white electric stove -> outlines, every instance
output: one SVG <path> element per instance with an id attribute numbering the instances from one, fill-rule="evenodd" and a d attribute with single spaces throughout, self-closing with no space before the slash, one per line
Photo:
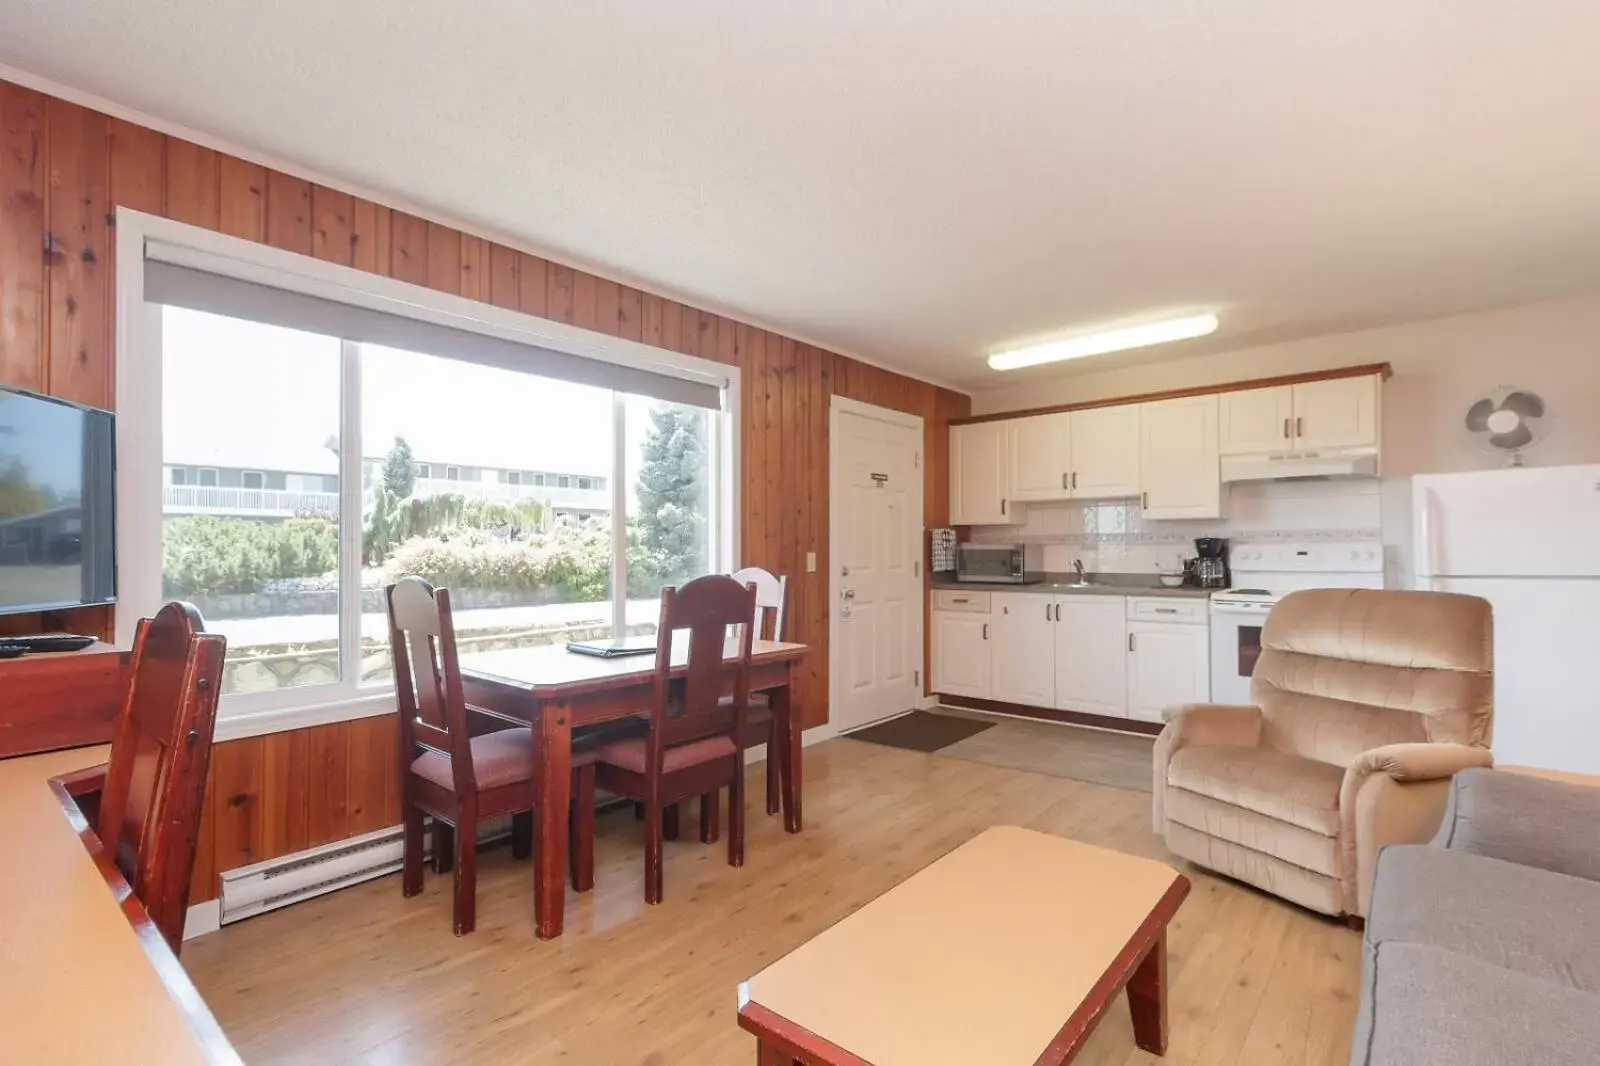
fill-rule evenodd
<path id="1" fill-rule="evenodd" d="M 1250 678 L 1260 651 L 1261 628 L 1274 603 L 1292 591 L 1314 588 L 1383 588 L 1383 548 L 1377 541 L 1318 542 L 1235 543 L 1230 552 L 1231 587 L 1214 593 L 1210 599 L 1211 633 L 1211 695 L 1214 702 L 1238 704 L 1250 702 Z"/>

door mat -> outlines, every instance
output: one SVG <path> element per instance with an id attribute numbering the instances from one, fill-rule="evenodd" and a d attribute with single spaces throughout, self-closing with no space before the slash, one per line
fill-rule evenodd
<path id="1" fill-rule="evenodd" d="M 994 723 L 917 710 L 889 721 L 873 725 L 845 734 L 845 738 L 926 753 L 935 752 L 969 738 L 993 727 Z"/>

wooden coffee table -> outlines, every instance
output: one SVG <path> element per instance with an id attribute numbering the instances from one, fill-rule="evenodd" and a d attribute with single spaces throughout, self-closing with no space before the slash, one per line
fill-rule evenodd
<path id="1" fill-rule="evenodd" d="M 1081 1048 L 1110 1002 L 1126 987 L 1137 1045 L 1158 1055 L 1166 1051 L 1166 927 L 1189 891 L 1189 881 L 1165 864 L 1026 829 L 1002 825 L 980 834 L 740 985 L 739 1025 L 758 1037 L 761 1066 L 974 1066 L 1039 1066 L 1069 1062 Z"/>

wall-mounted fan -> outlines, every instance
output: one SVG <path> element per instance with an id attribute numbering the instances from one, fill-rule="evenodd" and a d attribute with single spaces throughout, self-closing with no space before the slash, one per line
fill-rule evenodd
<path id="1" fill-rule="evenodd" d="M 1549 428 L 1545 403 L 1538 395 L 1525 390 L 1503 387 L 1492 394 L 1474 402 L 1468 410 L 1465 419 L 1466 428 L 1472 432 L 1486 450 L 1505 458 L 1508 466 L 1522 466 L 1522 453 L 1546 436 Z"/>

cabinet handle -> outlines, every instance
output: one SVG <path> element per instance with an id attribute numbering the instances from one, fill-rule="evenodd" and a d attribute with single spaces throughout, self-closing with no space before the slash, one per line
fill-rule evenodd
<path id="1" fill-rule="evenodd" d="M 1069 488 L 1069 474 L 1065 472 L 1062 475 L 1062 487 L 1064 491 Z"/>
<path id="2" fill-rule="evenodd" d="M 1071 477 L 1071 487 L 1076 490 L 1078 480 L 1076 471 L 1073 471 Z"/>
<path id="3" fill-rule="evenodd" d="M 1283 435 L 1286 440 L 1291 438 L 1291 419 L 1285 416 L 1283 430 Z"/>
<path id="4" fill-rule="evenodd" d="M 1055 608 L 1055 619 L 1058 623 L 1061 619 L 1061 605 L 1056 603 Z"/>
<path id="5" fill-rule="evenodd" d="M 968 598 L 962 597 L 956 597 L 952 598 L 951 602 L 955 603 L 964 604 L 969 602 Z"/>
<path id="6" fill-rule="evenodd" d="M 1148 491 L 1146 491 L 1141 493 L 1141 501 L 1143 509 L 1149 509 L 1149 504 L 1148 498 L 1149 494 Z"/>
<path id="7" fill-rule="evenodd" d="M 1129 652 L 1134 652 L 1135 648 L 1135 635 L 1131 631 L 1128 635 L 1128 642 L 1127 646 Z"/>
<path id="8" fill-rule="evenodd" d="M 1304 437 L 1303 421 L 1303 417 L 1299 417 L 1297 416 L 1295 420 L 1296 424 L 1296 437 Z"/>
<path id="9" fill-rule="evenodd" d="M 1052 605 L 1048 603 L 1046 605 L 1046 618 L 1047 622 L 1052 620 Z"/>
<path id="10" fill-rule="evenodd" d="M 1002 498 L 1000 502 L 1001 504 L 1000 510 L 1002 515 L 1006 515 L 1007 511 L 1006 506 L 1006 499 Z"/>
<path id="11" fill-rule="evenodd" d="M 986 641 L 988 640 L 988 634 L 989 626 L 987 622 L 982 625 L 982 639 Z"/>
<path id="12" fill-rule="evenodd" d="M 1155 613 L 1170 614 L 1176 614 L 1178 611 L 1174 608 L 1154 608 Z"/>

